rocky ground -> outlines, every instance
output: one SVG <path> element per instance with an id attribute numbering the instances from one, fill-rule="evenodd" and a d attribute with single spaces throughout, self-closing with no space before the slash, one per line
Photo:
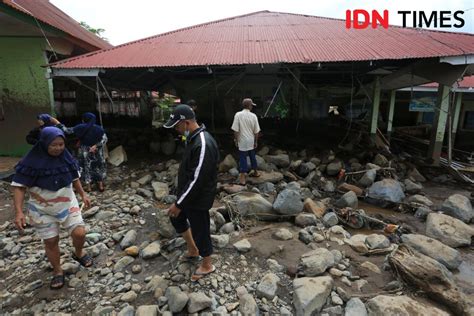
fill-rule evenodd
<path id="1" fill-rule="evenodd" d="M 266 147 L 260 150 L 258 160 L 263 176 L 249 180 L 245 187 L 233 184 L 238 174 L 235 159 L 228 154 L 220 165 L 218 192 L 211 214 L 216 272 L 194 283 L 189 279 L 196 266 L 176 260 L 185 250 L 183 239 L 175 235 L 165 210 L 175 200 L 174 191 L 178 162 L 172 159 L 159 163 L 124 164 L 110 169 L 105 193 L 92 193 L 93 207 L 83 213 L 88 228 L 87 251 L 95 258 L 95 266 L 86 270 L 71 259 L 71 242 L 64 233 L 61 237 L 62 263 L 68 274 L 66 287 L 56 291 L 49 289 L 51 271 L 41 243 L 30 227 L 20 236 L 12 223 L 11 193 L 7 182 L 0 184 L 0 314 L 151 315 L 191 314 L 210 315 L 320 315 L 473 315 L 474 281 L 474 257 L 471 240 L 474 233 L 471 187 L 456 183 L 449 176 L 430 169 L 419 172 L 409 161 L 409 157 L 374 154 L 348 159 L 341 153 L 310 154 L 305 151 L 294 153 Z"/>

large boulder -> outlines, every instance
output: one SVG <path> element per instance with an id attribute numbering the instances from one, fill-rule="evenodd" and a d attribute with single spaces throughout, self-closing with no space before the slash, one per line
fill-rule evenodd
<path id="1" fill-rule="evenodd" d="M 471 243 L 471 238 L 474 234 L 474 228 L 455 218 L 444 214 L 431 213 L 427 216 L 426 227 L 426 235 L 438 240 L 447 245 L 454 248 L 464 246 L 469 246 Z"/>
<path id="2" fill-rule="evenodd" d="M 448 316 L 449 314 L 435 307 L 426 305 L 414 300 L 407 296 L 397 296 L 379 295 L 367 301 L 366 305 L 369 316 L 389 315 L 406 316 L 421 315 L 440 316 Z"/>
<path id="3" fill-rule="evenodd" d="M 458 268 L 462 261 L 460 255 L 458 251 L 444 244 L 439 241 L 423 235 L 415 234 L 403 234 L 402 239 L 403 243 L 428 256 L 432 258 L 445 265 L 448 269 L 452 270 Z"/>
<path id="4" fill-rule="evenodd" d="M 301 197 L 300 193 L 294 190 L 289 189 L 285 189 L 279 193 L 273 205 L 273 207 L 278 213 L 286 215 L 293 215 L 298 214 L 302 211 L 304 206 L 302 200 L 301 202 Z"/>
<path id="5" fill-rule="evenodd" d="M 273 183 L 277 183 L 281 181 L 284 177 L 282 173 L 274 171 L 267 172 L 265 171 L 261 171 L 260 173 L 260 177 L 248 177 L 247 180 L 248 183 L 256 185 L 263 184 L 268 182 Z"/>
<path id="6" fill-rule="evenodd" d="M 471 222 L 474 217 L 474 211 L 470 200 L 466 197 L 460 194 L 453 194 L 446 199 L 443 203 L 440 210 L 449 215 L 459 219 L 466 223 Z"/>
<path id="7" fill-rule="evenodd" d="M 330 276 L 324 276 L 322 277 L 306 277 L 295 279 L 293 282 L 293 300 L 297 315 L 304 316 L 309 316 L 314 314 L 312 313 L 319 313 L 324 305 L 332 290 L 334 281 Z"/>
<path id="8" fill-rule="evenodd" d="M 276 155 L 269 155 L 265 157 L 265 160 L 270 163 L 272 163 L 275 165 L 280 168 L 284 168 L 289 166 L 290 164 L 290 159 L 288 155 L 286 154 L 280 154 Z"/>
<path id="9" fill-rule="evenodd" d="M 325 248 L 319 248 L 314 250 L 313 250 L 302 255 L 300 259 L 300 266 L 301 270 L 304 274 L 304 275 L 309 277 L 316 276 L 323 274 L 326 270 L 334 266 L 335 262 L 334 255 L 330 251 Z"/>
<path id="10" fill-rule="evenodd" d="M 402 201 L 405 197 L 401 184 L 397 181 L 393 179 L 384 179 L 384 180 L 376 182 L 371 186 L 369 187 L 368 192 L 368 196 L 375 199 L 388 201 L 398 203 Z"/>
<path id="11" fill-rule="evenodd" d="M 229 154 L 224 158 L 224 159 L 219 165 L 219 172 L 226 172 L 233 168 L 237 168 L 237 163 L 233 156 Z"/>
<path id="12" fill-rule="evenodd" d="M 259 194 L 255 193 L 246 192 L 237 195 L 232 199 L 236 204 L 237 211 L 243 216 L 255 216 L 259 218 L 265 218 L 271 219 L 270 214 L 276 214 L 273 210 L 273 205 Z"/>

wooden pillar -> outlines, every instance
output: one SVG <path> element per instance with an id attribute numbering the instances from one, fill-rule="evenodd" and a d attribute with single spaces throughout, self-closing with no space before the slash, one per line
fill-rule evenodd
<path id="1" fill-rule="evenodd" d="M 394 110 L 395 106 L 395 102 L 396 90 L 392 90 L 390 94 L 389 107 L 388 119 L 387 130 L 387 135 L 389 139 L 390 137 L 392 132 L 393 124 Z"/>
<path id="2" fill-rule="evenodd" d="M 428 154 L 428 158 L 433 158 L 433 165 L 439 165 L 439 162 L 443 144 L 445 131 L 449 108 L 449 101 L 450 87 L 440 84 L 439 83 L 438 93 L 436 102 L 435 115 L 432 127 L 429 149 Z"/>
<path id="3" fill-rule="evenodd" d="M 375 80 L 374 85 L 374 89 L 372 103 L 371 119 L 370 126 L 370 135 L 374 140 L 377 132 L 377 127 L 379 111 L 380 101 L 380 96 L 381 92 L 380 85 L 380 79 L 378 76 Z"/>

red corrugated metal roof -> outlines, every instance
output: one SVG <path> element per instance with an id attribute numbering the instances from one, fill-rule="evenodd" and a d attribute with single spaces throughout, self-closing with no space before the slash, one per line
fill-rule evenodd
<path id="1" fill-rule="evenodd" d="M 113 68 L 224 65 L 291 63 L 303 63 L 392 59 L 420 58 L 444 56 L 454 56 L 474 53 L 474 35 L 468 34 L 431 31 L 396 27 L 360 30 L 346 29 L 344 20 L 276 12 L 262 11 L 189 27 L 117 46 L 113 48 L 83 55 L 56 63 L 52 67 L 61 68 Z"/>
<path id="2" fill-rule="evenodd" d="M 23 13 L 33 16 L 38 20 L 64 32 L 79 40 L 84 42 L 98 49 L 106 49 L 114 46 L 102 39 L 85 29 L 76 21 L 63 12 L 47 0 L 0 0 L 5 4 Z M 83 47 L 90 51 L 90 47 Z"/>

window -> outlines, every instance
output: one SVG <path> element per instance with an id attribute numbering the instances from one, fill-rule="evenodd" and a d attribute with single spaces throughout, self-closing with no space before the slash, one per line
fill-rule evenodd
<path id="1" fill-rule="evenodd" d="M 474 130 L 474 111 L 466 111 L 465 114 L 463 129 L 467 129 Z"/>

